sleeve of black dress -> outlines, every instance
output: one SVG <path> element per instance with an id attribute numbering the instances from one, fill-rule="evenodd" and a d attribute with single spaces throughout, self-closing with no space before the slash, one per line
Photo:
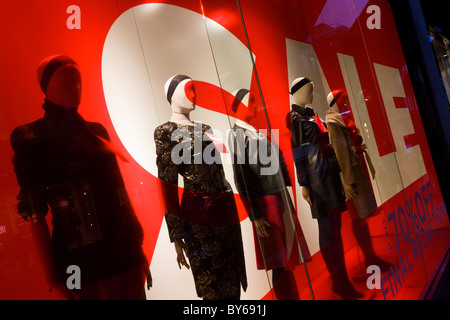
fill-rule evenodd
<path id="1" fill-rule="evenodd" d="M 178 170 L 176 164 L 174 164 L 171 157 L 171 153 L 173 146 L 169 132 L 163 128 L 157 127 L 154 133 L 154 138 L 156 149 L 157 158 L 156 160 L 160 185 L 161 196 L 165 212 L 165 217 L 169 233 L 169 237 L 172 242 L 183 238 L 185 227 L 184 221 L 180 217 L 180 209 L 178 191 Z"/>

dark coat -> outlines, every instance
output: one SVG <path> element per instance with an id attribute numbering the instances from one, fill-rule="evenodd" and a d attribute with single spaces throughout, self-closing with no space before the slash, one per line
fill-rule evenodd
<path id="1" fill-rule="evenodd" d="M 292 148 L 298 181 L 301 186 L 309 187 L 312 205 L 311 210 L 313 218 L 318 218 L 328 216 L 331 211 L 345 208 L 345 199 L 339 173 L 340 168 L 333 150 L 329 143 L 328 137 L 328 133 L 322 131 L 314 120 L 314 111 L 310 108 L 305 108 L 294 104 L 290 113 L 292 136 Z"/>
<path id="2" fill-rule="evenodd" d="M 87 122 L 73 109 L 68 109 L 46 102 L 44 106 L 45 116 L 38 120 L 16 128 L 11 135 L 11 143 L 15 153 L 13 163 L 20 189 L 18 209 L 23 218 L 42 221 L 50 209 L 52 216 L 52 242 L 57 274 L 62 282 L 67 278 L 67 265 L 78 265 L 82 273 L 81 282 L 97 281 L 119 273 L 146 262 L 142 247 L 143 231 L 131 205 L 119 168 L 115 154 L 109 150 L 101 139 L 109 140 L 108 133 L 100 123 Z"/>

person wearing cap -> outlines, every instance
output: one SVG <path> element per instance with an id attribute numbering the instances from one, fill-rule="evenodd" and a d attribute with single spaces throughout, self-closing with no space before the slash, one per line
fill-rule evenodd
<path id="1" fill-rule="evenodd" d="M 81 74 L 77 63 L 68 56 L 55 55 L 46 58 L 40 63 L 37 70 L 39 85 L 45 96 L 43 106 L 45 113 L 43 117 L 30 123 L 18 126 L 11 134 L 11 144 L 14 151 L 13 164 L 20 190 L 18 197 L 18 210 L 23 219 L 31 222 L 35 242 L 47 274 L 50 289 L 59 289 L 71 299 L 139 299 L 143 297 L 145 277 L 149 272 L 147 260 L 142 250 L 143 230 L 131 205 L 112 145 L 106 130 L 100 123 L 86 121 L 77 111 L 81 101 Z M 69 275 L 67 271 L 70 266 L 79 267 L 80 283 L 74 287 L 67 285 Z M 46 216 L 51 212 L 51 228 L 47 225 Z"/>

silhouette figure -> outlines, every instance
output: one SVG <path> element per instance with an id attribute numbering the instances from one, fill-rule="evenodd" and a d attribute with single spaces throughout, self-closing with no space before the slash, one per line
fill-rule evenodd
<path id="1" fill-rule="evenodd" d="M 148 273 L 151 282 L 147 260 L 142 249 L 143 231 L 131 205 L 107 131 L 100 123 L 85 121 L 78 112 L 81 96 L 81 75 L 76 62 L 67 56 L 49 56 L 41 62 L 37 70 L 39 83 L 45 95 L 44 116 L 36 121 L 18 127 L 12 132 L 11 143 L 15 153 L 13 161 L 15 171 L 20 188 L 18 210 L 23 219 L 31 221 L 34 238 L 47 272 L 50 288 L 63 290 L 69 299 L 139 299 L 143 297 L 145 277 Z M 69 291 L 66 286 L 67 268 L 72 265 L 80 267 L 81 287 Z M 51 229 L 47 224 L 45 217 L 51 211 Z"/>

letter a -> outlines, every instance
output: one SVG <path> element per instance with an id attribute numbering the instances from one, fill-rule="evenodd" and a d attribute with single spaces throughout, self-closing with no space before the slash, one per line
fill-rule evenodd
<path id="1" fill-rule="evenodd" d="M 381 29 L 381 14 L 380 7 L 376 5 L 371 5 L 367 8 L 366 13 L 372 15 L 367 18 L 366 24 L 367 28 L 371 30 L 374 29 Z"/>
<path id="2" fill-rule="evenodd" d="M 366 282 L 367 288 L 370 289 L 380 289 L 381 287 L 380 275 L 381 271 L 379 267 L 379 266 L 374 265 L 370 265 L 369 267 L 368 265 L 367 272 L 365 273 L 371 274 L 368 278 Z"/>
<path id="3" fill-rule="evenodd" d="M 81 11 L 79 6 L 75 5 L 69 5 L 71 6 L 67 7 L 66 13 L 71 14 L 67 19 L 66 24 L 67 28 L 71 30 L 74 29 L 81 29 Z"/>
<path id="4" fill-rule="evenodd" d="M 71 275 L 67 278 L 66 283 L 67 288 L 71 290 L 76 289 L 81 289 L 81 271 L 79 266 L 75 265 L 71 265 L 67 267 L 66 273 Z"/>

